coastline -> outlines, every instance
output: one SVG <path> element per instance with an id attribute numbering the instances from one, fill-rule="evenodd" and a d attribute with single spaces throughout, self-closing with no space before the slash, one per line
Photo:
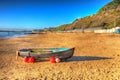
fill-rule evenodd
<path id="1" fill-rule="evenodd" d="M 51 79 L 58 80 L 56 79 L 63 80 L 75 80 L 79 79 L 84 80 L 82 79 L 89 80 L 98 80 L 96 79 L 103 80 L 110 80 L 114 79 L 119 80 L 120 78 L 120 72 L 119 74 L 120 68 L 120 42 L 120 35 L 114 34 L 104 34 L 86 33 L 48 33 L 44 34 L 34 34 L 22 37 L 13 38 L 5 39 L 0 39 L 0 64 L 0 79 L 13 80 L 17 79 L 20 80 L 30 80 L 35 79 L 33 80 L 42 79 L 53 80 Z M 75 51 L 74 56 L 70 59 L 68 61 L 59 63 L 53 64 L 48 61 L 42 61 L 34 63 L 25 63 L 23 62 L 23 58 L 19 57 L 17 61 L 15 58 L 15 51 L 21 48 L 38 48 L 48 47 L 75 47 Z"/>
<path id="2" fill-rule="evenodd" d="M 30 34 L 26 34 L 22 32 L 0 32 L 0 39 L 2 39 L 13 38 L 25 36 L 26 36 Z"/>

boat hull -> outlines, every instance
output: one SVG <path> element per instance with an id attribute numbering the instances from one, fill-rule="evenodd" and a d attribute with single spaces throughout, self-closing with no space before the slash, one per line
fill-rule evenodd
<path id="1" fill-rule="evenodd" d="M 31 56 L 35 58 L 35 59 L 44 58 L 48 58 L 53 57 L 58 58 L 62 60 L 65 60 L 72 57 L 74 53 L 74 48 L 72 48 L 65 50 L 56 52 L 52 52 L 48 51 L 48 53 L 43 54 L 39 54 L 31 51 L 31 49 L 24 49 L 18 50 L 18 54 L 17 55 L 21 57 L 24 57 L 29 56 L 27 57 Z M 46 50 L 46 49 L 45 48 L 45 50 Z"/>

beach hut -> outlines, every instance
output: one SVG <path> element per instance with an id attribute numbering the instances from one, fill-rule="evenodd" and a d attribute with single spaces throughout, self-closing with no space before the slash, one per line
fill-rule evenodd
<path id="1" fill-rule="evenodd" d="M 86 32 L 85 31 L 83 27 L 82 29 L 82 33 Z"/>
<path id="2" fill-rule="evenodd" d="M 115 29 L 120 29 L 120 27 L 115 27 Z"/>
<path id="3" fill-rule="evenodd" d="M 95 31 L 96 30 L 92 29 L 91 32 L 94 33 Z"/>
<path id="4" fill-rule="evenodd" d="M 112 33 L 115 33 L 115 28 L 111 28 Z"/>
<path id="5" fill-rule="evenodd" d="M 120 29 L 116 29 L 116 31 L 114 31 L 118 34 L 120 34 Z"/>

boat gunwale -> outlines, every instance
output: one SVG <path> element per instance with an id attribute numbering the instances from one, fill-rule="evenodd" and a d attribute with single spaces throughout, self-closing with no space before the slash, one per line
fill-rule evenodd
<path id="1" fill-rule="evenodd" d="M 68 51 L 72 49 L 76 49 L 74 47 L 72 48 L 68 48 L 68 50 L 59 51 L 55 52 L 45 53 L 46 54 L 53 54 L 57 53 L 64 52 Z M 29 50 L 33 49 L 37 49 L 36 48 L 27 48 L 26 51 L 28 50 L 29 54 L 30 53 L 33 54 L 37 54 L 39 53 L 35 53 L 30 51 Z M 18 52 L 22 52 L 23 49 L 19 49 L 21 50 L 18 50 Z M 39 48 L 41 49 L 46 49 L 48 48 Z M 53 49 L 53 48 L 49 48 L 52 49 Z M 38 47 L 37 50 L 38 49 L 39 49 Z M 56 49 L 58 49 L 57 47 Z M 54 49 L 55 49 L 56 48 L 54 48 Z M 52 50 L 51 49 L 51 51 L 52 51 Z M 24 52 L 24 51 L 23 50 L 23 52 Z M 44 54 L 44 53 L 43 52 L 43 54 Z"/>

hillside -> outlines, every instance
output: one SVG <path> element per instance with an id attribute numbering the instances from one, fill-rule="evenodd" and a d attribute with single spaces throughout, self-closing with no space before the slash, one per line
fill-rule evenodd
<path id="1" fill-rule="evenodd" d="M 120 0 L 113 0 L 113 1 L 107 4 L 102 8 L 95 14 L 91 16 L 87 16 L 83 18 L 76 19 L 75 21 L 70 24 L 64 24 L 60 26 L 55 28 L 54 30 L 70 30 L 74 29 L 89 28 L 100 27 L 107 28 L 111 28 L 115 26 L 120 26 Z"/>

